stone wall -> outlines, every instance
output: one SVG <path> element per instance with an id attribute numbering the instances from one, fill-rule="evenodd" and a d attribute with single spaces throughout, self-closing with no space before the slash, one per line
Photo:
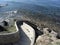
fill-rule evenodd
<path id="1" fill-rule="evenodd" d="M 16 24 L 16 23 L 15 21 L 16 31 L 17 32 L 9 33 L 0 34 L 0 43 L 4 43 L 2 44 L 7 43 L 13 43 L 19 40 L 19 32 L 18 28 Z"/>

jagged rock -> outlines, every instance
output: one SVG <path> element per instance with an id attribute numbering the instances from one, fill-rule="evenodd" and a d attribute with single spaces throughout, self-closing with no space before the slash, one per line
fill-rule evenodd
<path id="1" fill-rule="evenodd" d="M 50 34 L 52 40 L 56 40 L 57 33 L 56 32 L 52 30 Z"/>
<path id="2" fill-rule="evenodd" d="M 47 45 L 51 42 L 50 38 L 46 35 L 41 35 L 43 36 L 39 36 L 36 41 L 36 45 Z"/>
<path id="3" fill-rule="evenodd" d="M 36 35 L 36 39 L 39 35 L 43 35 L 43 31 L 41 30 L 35 30 Z"/>
<path id="4" fill-rule="evenodd" d="M 37 27 L 38 30 L 41 30 L 39 29 L 41 28 Z"/>
<path id="5" fill-rule="evenodd" d="M 43 32 L 44 34 L 48 34 L 49 33 L 48 28 L 43 28 Z"/>
<path id="6" fill-rule="evenodd" d="M 57 40 L 56 35 L 57 37 L 57 33 L 55 31 L 51 30 L 48 28 L 43 28 L 43 33 L 45 34 L 38 36 L 38 39 L 37 37 L 36 41 L 35 45 L 54 45 L 55 41 Z"/>
<path id="7" fill-rule="evenodd" d="M 52 30 L 51 29 L 47 29 L 47 30 L 50 34 Z"/>
<path id="8" fill-rule="evenodd" d="M 46 28 L 45 24 L 41 24 L 41 28 Z"/>

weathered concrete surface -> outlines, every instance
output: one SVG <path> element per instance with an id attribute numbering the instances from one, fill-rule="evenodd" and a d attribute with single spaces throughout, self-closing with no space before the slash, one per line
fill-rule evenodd
<path id="1" fill-rule="evenodd" d="M 23 22 L 23 25 L 21 27 L 22 29 L 30 40 L 31 42 L 30 41 L 31 44 L 29 45 L 33 45 L 34 44 L 35 36 L 35 32 L 33 28 L 27 24 Z"/>
<path id="2" fill-rule="evenodd" d="M 18 28 L 20 33 L 20 37 L 19 41 L 13 44 L 14 45 L 33 45 L 34 44 L 35 36 L 35 32 L 33 28 L 25 23 L 17 22 Z"/>
<path id="3" fill-rule="evenodd" d="M 17 30 L 17 27 L 15 32 L 7 33 L 2 33 L 4 34 L 0 33 L 0 44 L 12 43 L 13 43 L 19 40 L 19 30 Z M 15 25 L 16 27 L 16 22 Z"/>

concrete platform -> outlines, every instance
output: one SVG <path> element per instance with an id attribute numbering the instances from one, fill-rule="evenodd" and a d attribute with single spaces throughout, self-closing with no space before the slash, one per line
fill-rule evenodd
<path id="1" fill-rule="evenodd" d="M 19 22 L 17 22 L 18 28 L 20 33 L 20 37 L 19 41 L 11 45 L 34 45 L 35 37 L 35 31 L 32 27 L 25 23 Z M 19 23 L 20 23 L 20 24 L 19 25 Z"/>

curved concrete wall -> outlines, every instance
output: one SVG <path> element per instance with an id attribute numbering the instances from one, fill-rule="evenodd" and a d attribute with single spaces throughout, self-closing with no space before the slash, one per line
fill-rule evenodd
<path id="1" fill-rule="evenodd" d="M 16 23 L 15 21 L 16 31 L 17 32 L 10 33 L 6 33 L 0 34 L 0 43 L 4 43 L 2 44 L 7 43 L 13 43 L 19 40 L 19 31 Z"/>

